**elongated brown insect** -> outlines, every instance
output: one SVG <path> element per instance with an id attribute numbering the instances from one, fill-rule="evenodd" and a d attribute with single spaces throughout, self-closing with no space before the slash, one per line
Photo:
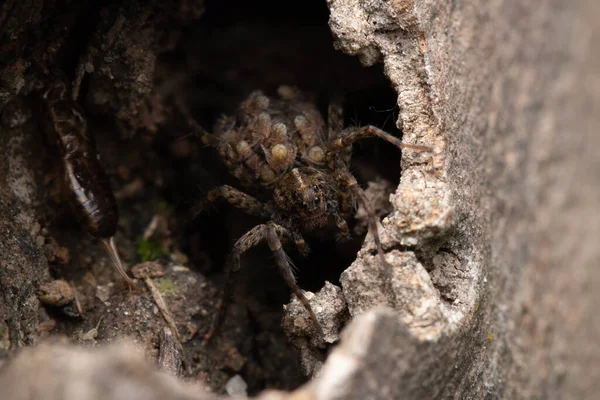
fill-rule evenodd
<path id="1" fill-rule="evenodd" d="M 68 199 L 72 210 L 92 235 L 101 240 L 118 271 L 131 287 L 137 287 L 125 271 L 117 251 L 113 237 L 116 232 L 118 220 L 118 208 L 106 173 L 99 161 L 94 140 L 88 131 L 87 120 L 83 111 L 76 101 L 69 97 L 69 91 L 65 82 L 61 80 L 57 80 L 49 85 L 43 95 L 45 106 L 45 128 L 49 136 L 53 137 L 56 141 L 60 151 L 62 163 L 62 183 L 68 194 Z"/>

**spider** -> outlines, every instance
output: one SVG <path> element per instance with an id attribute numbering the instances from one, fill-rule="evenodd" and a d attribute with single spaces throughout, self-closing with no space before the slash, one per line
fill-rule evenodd
<path id="1" fill-rule="evenodd" d="M 233 187 L 226 185 L 212 189 L 194 210 L 196 216 L 209 205 L 221 199 L 249 214 L 264 218 L 266 222 L 256 226 L 237 240 L 226 262 L 223 294 L 217 315 L 211 328 L 205 336 L 205 342 L 211 338 L 224 320 L 227 300 L 231 294 L 232 272 L 239 270 L 241 254 L 265 241 L 273 253 L 276 265 L 290 289 L 303 305 L 321 336 L 322 329 L 307 299 L 297 285 L 290 260 L 284 251 L 282 242 L 292 241 L 302 255 L 308 255 L 309 249 L 301 233 L 324 227 L 333 221 L 343 238 L 348 238 L 350 233 L 346 219 L 355 211 L 358 201 L 367 210 L 369 228 L 382 262 L 387 266 L 377 230 L 377 220 L 368 203 L 364 193 L 349 169 L 353 142 L 368 137 L 378 137 L 398 147 L 429 152 L 429 147 L 403 144 L 399 139 L 373 126 L 351 127 L 343 129 L 343 112 L 338 100 L 329 105 L 327 127 L 318 109 L 298 89 L 282 85 L 278 90 L 279 98 L 269 98 L 260 91 L 253 92 L 241 105 L 237 117 L 225 116 L 218 121 L 212 134 L 205 131 L 186 114 L 187 121 L 198 131 L 203 143 L 215 148 L 231 173 L 246 187 L 264 189 L 271 199 L 265 203 Z"/>

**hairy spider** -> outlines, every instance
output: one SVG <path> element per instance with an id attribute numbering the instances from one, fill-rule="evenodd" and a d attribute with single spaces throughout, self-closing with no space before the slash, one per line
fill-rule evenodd
<path id="1" fill-rule="evenodd" d="M 254 92 L 241 104 L 237 117 L 223 117 L 217 123 L 213 134 L 204 131 L 187 115 L 188 122 L 200 130 L 202 141 L 216 149 L 232 174 L 240 180 L 244 186 L 265 189 L 272 199 L 265 203 L 230 186 L 221 186 L 211 190 L 195 210 L 197 215 L 210 204 L 221 198 L 252 215 L 264 218 L 268 222 L 256 226 L 237 240 L 225 266 L 226 279 L 222 299 L 216 319 L 205 340 L 212 336 L 224 320 L 227 300 L 230 296 L 232 272 L 240 269 L 240 258 L 243 253 L 262 242 L 266 242 L 275 257 L 275 262 L 289 287 L 307 310 L 318 331 L 322 334 L 322 330 L 308 301 L 296 283 L 290 261 L 282 247 L 282 241 L 292 240 L 302 255 L 307 255 L 309 249 L 302 236 L 302 232 L 307 232 L 334 222 L 343 237 L 350 236 L 346 219 L 355 211 L 357 202 L 361 202 L 367 211 L 369 227 L 382 262 L 386 264 L 377 229 L 377 219 L 368 204 L 364 193 L 349 170 L 352 146 L 355 141 L 369 137 L 379 137 L 397 146 L 422 151 L 430 150 L 427 146 L 405 145 L 398 139 L 373 126 L 343 128 L 342 107 L 336 101 L 329 105 L 327 127 L 318 109 L 295 88 L 283 86 L 278 89 L 279 98 L 271 99 L 259 91 Z"/>

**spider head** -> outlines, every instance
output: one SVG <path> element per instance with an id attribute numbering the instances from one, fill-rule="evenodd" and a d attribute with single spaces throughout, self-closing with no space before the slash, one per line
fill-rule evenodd
<path id="1" fill-rule="evenodd" d="M 337 207 L 337 194 L 335 182 L 331 176 L 325 172 L 315 168 L 304 167 L 300 168 L 295 168 L 283 175 L 273 190 L 274 201 L 278 208 L 290 215 L 302 225 L 306 227 L 311 228 L 324 225 L 327 221 L 330 214 L 336 211 Z"/>

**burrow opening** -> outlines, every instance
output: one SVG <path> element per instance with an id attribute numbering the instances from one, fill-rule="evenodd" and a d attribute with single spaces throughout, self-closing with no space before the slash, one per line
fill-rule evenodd
<path id="1" fill-rule="evenodd" d="M 328 10 L 325 2 L 316 0 L 299 2 L 264 1 L 258 2 L 209 0 L 205 2 L 206 12 L 198 21 L 186 29 L 175 49 L 159 57 L 156 72 L 156 87 L 172 79 L 181 79 L 175 92 L 183 100 L 196 120 L 209 131 L 221 114 L 234 114 L 239 104 L 250 92 L 259 89 L 272 96 L 281 84 L 297 86 L 303 91 L 317 95 L 319 108 L 325 116 L 328 103 L 334 96 L 344 96 L 345 125 L 375 125 L 398 137 L 402 134 L 394 125 L 398 115 L 396 94 L 379 66 L 364 68 L 356 57 L 347 56 L 334 49 L 328 22 Z M 141 158 L 138 169 L 152 181 L 159 170 L 162 183 L 155 188 L 146 188 L 144 201 L 122 200 L 119 205 L 124 217 L 129 219 L 127 237 L 132 232 L 144 232 L 148 204 L 164 201 L 177 210 L 181 250 L 190 257 L 191 266 L 221 287 L 224 260 L 236 239 L 261 221 L 223 203 L 192 221 L 189 211 L 209 189 L 224 184 L 242 188 L 230 175 L 213 149 L 203 147 L 194 137 L 184 137 L 190 132 L 184 121 L 172 119 L 160 128 L 159 133 L 112 145 L 99 137 L 100 154 L 106 155 L 107 165 L 117 165 L 117 157 Z M 250 343 L 235 344 L 248 361 L 240 373 L 249 385 L 248 392 L 254 394 L 268 387 L 289 390 L 306 381 L 299 368 L 289 365 L 299 360 L 299 355 L 286 340 L 281 327 L 282 305 L 290 301 L 290 292 L 275 267 L 272 255 L 266 246 L 261 246 L 243 255 L 241 269 L 234 277 L 234 307 L 248 311 L 229 314 L 224 330 L 240 327 Z M 319 231 L 304 236 L 312 249 L 309 258 L 303 258 L 292 248 L 285 248 L 297 268 L 298 285 L 304 290 L 317 291 L 328 281 L 338 285 L 340 275 L 355 259 L 365 235 L 355 235 L 352 240 L 340 243 L 335 240 L 335 231 Z M 355 144 L 351 170 L 362 186 L 378 178 L 386 179 L 396 186 L 400 176 L 400 150 L 377 139 L 369 139 Z M 192 150 L 175 156 L 179 143 L 187 143 Z M 72 71 L 76 56 L 64 61 L 66 70 Z M 72 275 L 81 276 L 86 271 L 73 267 Z M 148 146 L 153 147 L 151 160 L 144 153 Z M 56 276 L 69 276 L 69 270 L 56 271 Z M 60 242 L 70 244 L 68 235 L 62 235 Z M 90 115 L 90 119 L 101 126 L 102 120 Z M 79 46 L 76 42 L 71 53 L 79 53 Z M 353 231 L 355 220 L 347 221 Z M 262 335 L 266 329 L 272 333 L 268 336 Z M 88 91 L 85 80 L 82 93 Z M 172 99 L 163 99 L 172 106 Z M 79 238 L 73 237 L 72 247 Z M 108 171 L 113 177 L 118 171 Z"/>
<path id="2" fill-rule="evenodd" d="M 198 23 L 186 32 L 178 49 L 164 57 L 167 63 L 185 65 L 187 76 L 185 97 L 194 117 L 209 130 L 221 114 L 234 115 L 238 105 L 251 91 L 259 89 L 272 96 L 280 84 L 295 85 L 304 91 L 317 94 L 319 108 L 325 116 L 328 102 L 335 95 L 344 95 L 345 125 L 375 125 L 395 135 L 401 135 L 395 125 L 398 111 L 396 106 L 397 94 L 391 87 L 380 66 L 365 69 L 356 58 L 347 56 L 334 49 L 328 25 L 328 9 L 321 1 L 303 2 L 289 14 L 290 5 L 274 1 L 254 3 L 206 1 L 206 13 Z M 224 203 L 220 203 L 207 215 L 200 215 L 185 234 L 190 240 L 188 252 L 195 252 L 191 246 L 207 249 L 218 273 L 234 240 L 260 221 L 247 216 Z M 363 241 L 362 235 L 345 244 L 307 235 L 313 252 L 307 260 L 294 254 L 293 258 L 298 268 L 299 284 L 306 290 L 319 290 L 326 280 L 339 284 L 339 275 L 353 260 Z M 242 188 L 227 172 L 213 149 L 200 147 L 194 159 L 179 163 L 182 172 L 166 191 L 174 203 L 190 206 L 212 187 L 224 184 Z M 352 171 L 362 185 L 378 177 L 394 182 L 399 180 L 400 151 L 389 144 L 373 139 L 360 142 L 354 147 Z M 256 292 L 269 292 L 273 289 L 262 286 L 286 286 L 277 279 L 265 279 L 275 269 L 259 266 L 243 268 L 250 274 L 255 270 L 263 283 Z M 251 254 L 247 254 L 245 264 L 250 265 Z M 288 302 L 287 289 L 281 301 Z M 178 139 L 172 135 L 165 140 Z"/>
<path id="3" fill-rule="evenodd" d="M 328 22 L 329 15 L 325 2 L 319 1 L 289 3 L 274 1 L 253 2 L 235 1 L 206 1 L 206 14 L 185 32 L 176 51 L 163 55 L 159 70 L 166 76 L 181 73 L 186 77 L 182 96 L 195 119 L 210 131 L 218 116 L 225 114 L 234 115 L 240 102 L 251 92 L 258 89 L 272 96 L 281 84 L 298 86 L 302 91 L 317 94 L 319 108 L 325 117 L 328 103 L 336 95 L 344 96 L 345 125 L 375 125 L 397 136 L 402 135 L 395 125 L 398 114 L 396 93 L 385 76 L 381 65 L 365 69 L 355 57 L 347 56 L 334 49 Z M 216 282 L 222 282 L 223 264 L 235 240 L 261 221 L 220 201 L 209 213 L 204 213 L 188 224 L 182 236 L 183 248 L 197 268 Z M 352 240 L 342 243 L 336 242 L 334 232 L 316 232 L 305 236 L 311 248 L 311 255 L 305 259 L 291 247 L 285 249 L 297 267 L 298 284 L 303 290 L 318 291 L 327 280 L 338 285 L 340 275 L 355 259 L 364 239 L 364 235 L 355 236 Z M 192 157 L 172 162 L 172 173 L 164 192 L 169 202 L 178 205 L 182 212 L 188 211 L 211 187 L 226 184 L 242 189 L 241 184 L 231 177 L 214 150 L 199 145 Z M 275 267 L 272 255 L 266 246 L 259 246 L 242 256 L 242 268 L 235 276 L 235 301 L 239 305 L 250 297 L 265 312 L 276 314 L 276 326 L 270 328 L 280 330 L 282 306 L 290 300 L 290 292 Z M 361 141 L 354 146 L 352 171 L 363 187 L 370 181 L 383 177 L 396 186 L 400 176 L 400 151 L 392 146 L 376 139 Z M 166 148 L 186 129 L 165 133 L 157 147 Z M 268 383 L 251 385 L 251 391 L 258 391 Z M 349 220 L 351 230 L 356 221 Z M 290 389 L 284 383 L 281 389 Z"/>

